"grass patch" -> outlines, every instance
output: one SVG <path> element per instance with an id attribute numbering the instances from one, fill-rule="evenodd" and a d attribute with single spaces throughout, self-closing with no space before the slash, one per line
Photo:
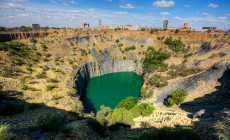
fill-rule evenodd
<path id="1" fill-rule="evenodd" d="M 55 85 L 46 85 L 46 89 L 45 87 L 46 91 L 51 91 L 55 88 L 57 88 L 57 86 Z"/>
<path id="2" fill-rule="evenodd" d="M 59 81 L 53 78 L 49 78 L 45 81 L 48 83 L 57 83 Z"/>
<path id="3" fill-rule="evenodd" d="M 47 78 L 46 77 L 46 73 L 44 71 L 36 75 L 36 78 L 41 79 Z"/>

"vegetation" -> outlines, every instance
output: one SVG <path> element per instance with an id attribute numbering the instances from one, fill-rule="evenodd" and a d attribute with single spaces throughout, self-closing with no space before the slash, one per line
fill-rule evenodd
<path id="1" fill-rule="evenodd" d="M 212 31 L 210 28 L 207 32 L 207 33 L 211 33 Z"/>
<path id="2" fill-rule="evenodd" d="M 121 43 L 117 45 L 119 46 L 117 47 L 122 47 L 124 45 Z"/>
<path id="3" fill-rule="evenodd" d="M 47 78 L 46 77 L 46 73 L 44 71 L 36 75 L 36 78 L 41 79 Z"/>
<path id="4" fill-rule="evenodd" d="M 149 93 L 146 88 L 142 87 L 140 95 L 141 98 L 145 99 L 151 97 L 153 95 L 153 91 L 154 90 L 150 89 Z"/>
<path id="5" fill-rule="evenodd" d="M 163 61 L 169 58 L 170 58 L 170 54 L 165 52 L 162 52 L 162 49 L 159 49 L 157 52 L 153 47 L 149 46 L 145 54 L 145 58 L 143 63 L 144 67 L 143 65 L 143 71 L 146 72 L 150 72 L 161 69 L 167 69 L 168 67 L 169 66 L 165 63 Z"/>
<path id="6" fill-rule="evenodd" d="M 229 128 L 230 124 L 230 113 L 225 114 L 227 115 L 221 115 L 220 120 L 215 123 L 214 128 L 217 129 L 217 134 L 219 138 L 219 139 L 226 140 L 230 139 L 230 126 Z"/>
<path id="7" fill-rule="evenodd" d="M 59 81 L 53 78 L 49 78 L 45 81 L 48 83 L 57 83 Z"/>
<path id="8" fill-rule="evenodd" d="M 21 87 L 21 90 L 28 90 L 29 88 L 29 86 L 25 84 L 24 83 Z"/>
<path id="9" fill-rule="evenodd" d="M 127 97 L 127 98 L 121 101 L 116 107 L 117 108 L 124 108 L 128 110 L 129 110 L 135 106 L 137 104 L 138 98 L 134 97 Z"/>
<path id="10" fill-rule="evenodd" d="M 126 60 L 126 56 L 123 56 L 123 60 Z"/>
<path id="11" fill-rule="evenodd" d="M 36 103 L 32 103 L 34 104 L 30 104 L 28 107 L 29 110 L 34 110 L 39 109 L 44 107 L 44 104 Z"/>
<path id="12" fill-rule="evenodd" d="M 29 39 L 29 41 L 33 43 L 37 43 L 37 40 L 36 39 L 32 37 L 32 38 Z"/>
<path id="13" fill-rule="evenodd" d="M 9 129 L 10 131 L 10 125 L 5 124 L 1 123 L 0 124 L 0 140 L 6 139 L 6 138 L 8 134 Z"/>
<path id="14" fill-rule="evenodd" d="M 87 50 L 81 49 L 80 48 L 81 54 L 81 56 L 87 56 L 89 54 L 85 51 Z"/>
<path id="15" fill-rule="evenodd" d="M 150 34 L 153 34 L 154 32 L 155 31 L 151 29 Z"/>
<path id="16" fill-rule="evenodd" d="M 64 125 L 62 121 L 61 120 L 58 115 L 45 114 L 47 115 L 43 116 L 40 116 L 36 122 L 36 124 L 42 131 L 47 132 L 56 132 L 60 131 L 64 129 Z"/>
<path id="17" fill-rule="evenodd" d="M 103 126 L 106 126 L 107 124 L 108 123 L 106 118 L 108 114 L 112 112 L 112 111 L 109 107 L 105 107 L 103 104 L 100 108 L 101 110 L 97 112 L 96 116 L 96 120 Z"/>
<path id="18" fill-rule="evenodd" d="M 46 91 L 51 91 L 55 88 L 57 88 L 57 86 L 53 85 L 46 85 Z"/>
<path id="19" fill-rule="evenodd" d="M 185 99 L 188 94 L 186 90 L 181 88 L 182 89 L 178 89 L 172 92 L 172 95 L 168 98 L 166 102 L 166 106 L 170 107 L 174 105 L 175 104 L 180 105 Z"/>
<path id="20" fill-rule="evenodd" d="M 184 77 L 190 75 L 198 73 L 202 71 L 202 69 L 198 68 L 188 68 L 184 65 L 186 64 L 182 64 L 176 65 L 172 64 L 170 67 L 170 71 L 168 73 L 171 77 L 172 78 L 176 78 L 174 77 L 180 76 Z"/>
<path id="21" fill-rule="evenodd" d="M 115 42 L 118 43 L 119 43 L 119 39 L 116 39 Z"/>
<path id="22" fill-rule="evenodd" d="M 6 97 L 5 93 L 2 91 L 2 86 L 0 84 L 0 101 Z"/>
<path id="23" fill-rule="evenodd" d="M 149 105 L 150 104 L 144 103 L 139 104 L 141 105 L 135 105 L 130 111 L 133 115 L 134 118 L 141 116 L 148 116 L 152 114 L 155 109 L 154 107 Z"/>
<path id="24" fill-rule="evenodd" d="M 127 47 L 126 46 L 125 51 L 135 50 L 137 48 L 135 47 L 137 46 L 133 45 L 131 47 Z"/>
<path id="25" fill-rule="evenodd" d="M 175 32 L 176 33 L 177 33 L 181 31 L 178 29 L 176 29 Z"/>
<path id="26" fill-rule="evenodd" d="M 177 39 L 173 40 L 170 36 L 170 38 L 165 38 L 167 39 L 163 42 L 167 45 L 168 45 L 168 47 L 172 50 L 176 52 L 183 51 L 184 52 L 188 52 L 190 48 L 190 45 L 189 47 L 185 47 L 187 46 L 180 40 L 175 40 Z"/>
<path id="27" fill-rule="evenodd" d="M 154 87 L 163 87 L 168 85 L 168 83 L 167 78 L 160 75 L 155 75 L 153 76 L 149 79 L 147 80 L 146 84 L 149 85 L 153 86 Z"/>
<path id="28" fill-rule="evenodd" d="M 18 114 L 24 112 L 24 105 L 22 104 L 15 104 L 14 102 L 14 104 L 10 102 L 7 102 L 7 104 L 6 102 L 0 112 L 0 115 L 7 116 Z"/>
<path id="29" fill-rule="evenodd" d="M 183 128 L 179 130 L 171 129 L 160 129 L 150 132 L 146 133 L 148 132 L 143 133 L 139 138 L 135 139 L 137 140 L 201 140 L 201 138 L 195 133 L 194 133 L 190 127 L 183 127 Z"/>

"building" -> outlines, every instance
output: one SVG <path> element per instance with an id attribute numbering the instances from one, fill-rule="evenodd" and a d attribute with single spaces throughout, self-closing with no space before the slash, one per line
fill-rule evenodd
<path id="1" fill-rule="evenodd" d="M 83 28 L 88 27 L 89 27 L 89 24 L 85 23 L 83 23 L 82 26 Z"/>
<path id="2" fill-rule="evenodd" d="M 163 29 L 167 29 L 168 25 L 168 20 L 164 20 L 163 25 Z"/>
<path id="3" fill-rule="evenodd" d="M 188 28 L 187 29 L 189 28 L 189 23 L 184 23 L 184 28 Z"/>
<path id="4" fill-rule="evenodd" d="M 216 30 L 218 28 L 214 27 L 204 27 L 201 29 L 206 30 Z"/>
<path id="5" fill-rule="evenodd" d="M 40 28 L 40 24 L 31 24 L 31 26 L 29 27 L 34 28 Z"/>
<path id="6" fill-rule="evenodd" d="M 101 19 L 98 20 L 99 24 L 99 27 L 101 27 Z"/>

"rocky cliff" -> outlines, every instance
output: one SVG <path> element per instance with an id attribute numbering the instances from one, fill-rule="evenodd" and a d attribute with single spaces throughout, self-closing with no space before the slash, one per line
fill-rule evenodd
<path id="1" fill-rule="evenodd" d="M 118 72 L 134 72 L 138 74 L 138 75 L 142 75 L 142 64 L 134 60 L 114 60 L 108 59 L 101 61 L 89 62 L 82 66 L 78 71 L 75 77 L 76 82 L 75 83 L 79 96 L 80 94 L 82 99 L 84 96 L 85 91 L 84 90 L 89 80 L 90 79 L 97 76 L 101 76 L 106 74 Z"/>
<path id="2" fill-rule="evenodd" d="M 195 90 L 199 86 L 201 82 L 205 82 L 206 84 L 207 85 L 213 81 L 217 81 L 221 78 L 223 77 L 224 73 L 225 73 L 230 70 L 230 62 L 222 62 L 214 65 L 213 67 L 206 71 L 197 75 L 187 78 L 175 84 L 175 86 L 168 86 L 163 88 L 159 91 L 157 91 L 156 100 L 155 102 L 156 106 L 162 106 L 165 100 L 173 91 L 177 89 L 182 88 L 186 89 L 188 92 L 189 93 Z"/>

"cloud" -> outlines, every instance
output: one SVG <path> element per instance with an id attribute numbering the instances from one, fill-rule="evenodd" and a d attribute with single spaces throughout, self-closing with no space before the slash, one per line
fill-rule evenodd
<path id="1" fill-rule="evenodd" d="M 162 7 L 172 7 L 176 4 L 175 3 L 174 1 L 166 1 L 163 0 L 159 1 L 153 2 L 153 6 Z"/>
<path id="2" fill-rule="evenodd" d="M 30 13 L 26 13 L 24 14 L 20 14 L 17 16 L 22 17 L 28 17 L 33 15 Z"/>
<path id="3" fill-rule="evenodd" d="M 226 16 L 230 16 L 230 14 L 226 14 Z"/>
<path id="4" fill-rule="evenodd" d="M 125 15 L 129 13 L 127 12 L 115 12 L 112 14 L 117 15 Z"/>
<path id="5" fill-rule="evenodd" d="M 104 1 L 108 1 L 112 2 L 112 0 L 106 0 Z"/>
<path id="6" fill-rule="evenodd" d="M 170 13 L 168 12 L 162 12 L 159 14 L 164 15 L 170 15 Z"/>
<path id="7" fill-rule="evenodd" d="M 71 13 L 84 13 L 82 11 L 78 10 L 70 10 Z"/>
<path id="8" fill-rule="evenodd" d="M 87 11 L 91 12 L 95 12 L 97 10 L 93 9 L 90 9 Z"/>
<path id="9" fill-rule="evenodd" d="M 54 4 L 58 4 L 58 3 L 54 1 L 49 1 Z"/>
<path id="10" fill-rule="evenodd" d="M 187 8 L 192 6 L 188 5 L 184 5 L 184 7 L 188 7 Z"/>
<path id="11" fill-rule="evenodd" d="M 184 19 L 178 16 L 176 17 L 173 18 L 180 20 L 182 20 Z"/>
<path id="12" fill-rule="evenodd" d="M 131 8 L 129 9 L 136 8 L 134 6 L 130 4 L 126 4 L 126 6 L 120 5 L 120 8 Z"/>
<path id="13" fill-rule="evenodd" d="M 202 13 L 202 15 L 209 16 L 211 16 L 211 14 L 207 13 Z"/>
<path id="14" fill-rule="evenodd" d="M 9 9 L 14 9 L 25 10 L 25 6 L 24 8 L 22 5 L 11 3 L 7 3 L 0 5 L 0 8 Z"/>
<path id="15" fill-rule="evenodd" d="M 29 0 L 12 0 L 15 2 L 27 2 Z"/>
<path id="16" fill-rule="evenodd" d="M 218 5 L 211 3 L 207 6 L 210 7 L 214 7 L 212 8 L 220 7 Z"/>
<path id="17" fill-rule="evenodd" d="M 218 19 L 225 20 L 228 18 L 226 17 L 218 17 Z"/>
<path id="18" fill-rule="evenodd" d="M 79 4 L 79 3 L 74 1 L 70 1 L 69 3 L 74 4 Z"/>
<path id="19" fill-rule="evenodd" d="M 69 5 L 65 2 L 61 3 L 66 6 L 67 6 Z"/>

